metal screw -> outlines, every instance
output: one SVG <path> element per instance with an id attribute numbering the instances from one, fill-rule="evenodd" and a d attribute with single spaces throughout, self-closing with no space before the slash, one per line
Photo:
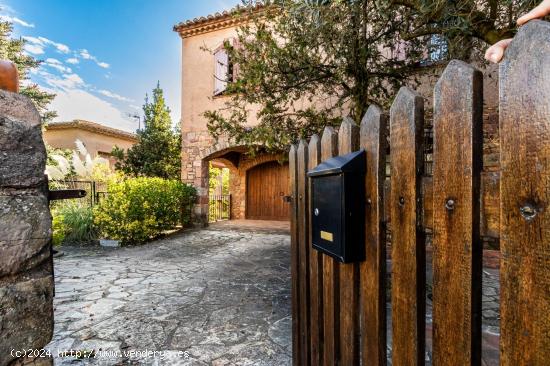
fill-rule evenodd
<path id="1" fill-rule="evenodd" d="M 446 202 L 445 204 L 445 208 L 450 211 L 454 210 L 455 206 L 455 201 L 453 199 L 449 198 Z"/>
<path id="2" fill-rule="evenodd" d="M 368 205 L 371 205 L 372 204 L 372 200 L 369 198 L 368 197 L 366 201 Z"/>
<path id="3" fill-rule="evenodd" d="M 302 201 L 303 197 L 300 193 L 299 198 L 300 201 L 301 199 Z"/>
<path id="4" fill-rule="evenodd" d="M 532 204 L 528 203 L 526 204 L 520 208 L 520 212 L 523 217 L 528 221 L 530 221 L 534 219 L 537 213 L 537 211 L 535 207 Z"/>
<path id="5" fill-rule="evenodd" d="M 405 202 L 405 201 L 404 197 L 399 197 L 399 204 L 400 206 L 404 206 Z"/>

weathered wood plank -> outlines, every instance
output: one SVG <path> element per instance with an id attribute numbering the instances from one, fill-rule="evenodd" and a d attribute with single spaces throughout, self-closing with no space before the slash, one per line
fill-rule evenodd
<path id="1" fill-rule="evenodd" d="M 500 147 L 501 179 L 500 183 L 501 251 L 501 362 L 502 366 L 515 365 L 548 365 L 550 350 L 550 136 L 550 22 L 533 21 L 522 27 L 507 50 L 505 59 L 500 66 Z"/>
<path id="2" fill-rule="evenodd" d="M 316 250 L 310 249 L 310 319 L 311 329 L 310 340 L 311 338 L 310 350 L 311 354 L 310 359 L 312 365 L 321 365 L 323 360 L 323 283 L 322 254 Z M 318 135 L 313 135 L 310 140 L 308 148 L 309 157 L 308 162 L 309 171 L 321 163 L 321 142 Z M 311 189 L 309 189 L 310 198 L 309 199 L 309 227 L 311 227 Z M 309 230 L 308 247 L 311 248 L 312 239 L 311 234 L 311 230 Z"/>
<path id="3" fill-rule="evenodd" d="M 484 172 L 481 177 L 481 212 L 480 222 L 481 220 L 480 234 L 483 236 L 495 238 L 499 238 L 500 234 L 500 172 Z"/>
<path id="4" fill-rule="evenodd" d="M 340 345 L 339 341 L 340 337 L 339 316 L 339 268 L 334 259 L 326 255 L 322 255 L 323 259 L 323 319 L 324 345 L 323 364 L 326 366 L 332 366 L 338 364 L 340 351 Z M 322 137 L 321 144 L 321 160 L 323 161 L 338 154 L 338 136 L 332 127 L 325 127 Z"/>
<path id="5" fill-rule="evenodd" d="M 433 180 L 433 364 L 438 365 L 481 365 L 481 292 L 482 270 L 482 245 L 480 237 L 480 177 L 482 165 L 482 141 L 483 75 L 473 67 L 460 61 L 451 61 L 435 86 L 434 95 L 434 149 Z"/>
<path id="6" fill-rule="evenodd" d="M 339 268 L 340 294 L 340 360 L 342 365 L 359 365 L 360 332 L 359 315 L 359 263 L 338 263 Z M 350 117 L 345 117 L 340 127 L 338 135 L 339 155 L 347 154 L 359 150 L 359 128 Z M 363 241 L 352 244 L 355 245 L 364 245 Z"/>
<path id="7" fill-rule="evenodd" d="M 425 245 L 420 220 L 420 182 L 423 166 L 423 133 L 424 109 L 422 96 L 404 86 L 398 93 L 390 111 L 391 181 L 391 197 L 389 205 L 391 214 L 392 244 L 392 341 L 393 345 L 392 364 L 397 366 L 406 365 L 424 365 L 425 331 Z"/>
<path id="8" fill-rule="evenodd" d="M 481 235 L 494 238 L 499 238 L 500 222 L 500 211 L 499 190 L 500 176 L 499 172 L 482 172 L 481 177 Z M 422 227 L 426 230 L 432 231 L 433 221 L 433 182 L 432 177 L 423 176 L 421 181 L 422 209 Z M 391 189 L 391 182 L 387 181 L 385 184 L 385 192 L 389 193 Z M 385 194 L 384 199 L 385 205 L 389 204 L 390 194 Z M 389 212 L 385 211 L 385 219 L 390 222 Z"/>
<path id="9" fill-rule="evenodd" d="M 308 163 L 308 143 L 303 139 L 299 141 L 297 152 L 297 164 L 298 222 L 299 269 L 300 305 L 300 334 L 301 338 L 300 343 L 300 351 L 301 365 L 309 365 L 310 349 L 310 321 L 309 314 L 310 310 L 309 271 L 309 244 L 308 240 L 309 224 L 309 212 L 307 175 Z"/>
<path id="10" fill-rule="evenodd" d="M 292 198 L 290 215 L 291 223 L 291 251 L 290 255 L 291 263 L 290 269 L 291 275 L 291 300 L 292 322 L 292 358 L 294 366 L 300 366 L 300 327 L 299 320 L 300 316 L 299 297 L 299 257 L 298 234 L 298 207 L 297 164 L 296 145 L 291 145 L 289 153 L 289 166 L 290 188 L 290 193 Z"/>
<path id="11" fill-rule="evenodd" d="M 383 113 L 381 109 L 375 106 L 370 106 L 362 120 L 360 128 L 360 147 L 365 150 L 367 163 L 365 187 L 366 196 L 365 237 L 365 248 L 366 260 L 360 264 L 361 358 L 362 365 L 382 366 L 386 365 L 386 295 L 385 291 L 386 269 L 386 245 L 385 240 L 386 228 L 383 216 L 383 201 L 386 160 L 388 115 Z"/>

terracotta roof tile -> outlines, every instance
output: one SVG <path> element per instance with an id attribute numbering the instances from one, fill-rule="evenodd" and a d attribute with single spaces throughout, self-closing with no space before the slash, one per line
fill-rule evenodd
<path id="1" fill-rule="evenodd" d="M 73 128 L 77 128 L 105 135 L 122 138 L 128 140 L 135 142 L 138 140 L 136 134 L 121 130 L 105 126 L 94 122 L 82 120 L 75 120 L 71 121 L 61 122 L 56 122 L 48 123 L 45 130 L 59 130 Z"/>
<path id="2" fill-rule="evenodd" d="M 174 31 L 179 33 L 182 38 L 190 37 L 191 36 L 229 27 L 239 24 L 248 18 L 248 16 L 240 16 L 246 11 L 249 15 L 249 11 L 256 12 L 260 12 L 266 6 L 259 3 L 255 5 L 247 7 L 237 6 L 229 10 L 195 18 L 178 23 L 173 28 Z"/>

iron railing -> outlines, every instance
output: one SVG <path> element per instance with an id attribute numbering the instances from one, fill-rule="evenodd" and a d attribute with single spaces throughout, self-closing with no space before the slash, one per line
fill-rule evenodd
<path id="1" fill-rule="evenodd" d="M 209 195 L 209 222 L 214 222 L 224 220 L 230 220 L 231 204 L 231 195 Z"/>

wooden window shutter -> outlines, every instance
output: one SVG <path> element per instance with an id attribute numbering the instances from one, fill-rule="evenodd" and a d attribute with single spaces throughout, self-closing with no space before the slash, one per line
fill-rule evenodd
<path id="1" fill-rule="evenodd" d="M 227 86 L 228 72 L 229 64 L 228 55 L 225 49 L 223 47 L 214 52 L 215 63 L 214 84 L 214 95 L 218 95 L 222 93 L 226 90 Z"/>

